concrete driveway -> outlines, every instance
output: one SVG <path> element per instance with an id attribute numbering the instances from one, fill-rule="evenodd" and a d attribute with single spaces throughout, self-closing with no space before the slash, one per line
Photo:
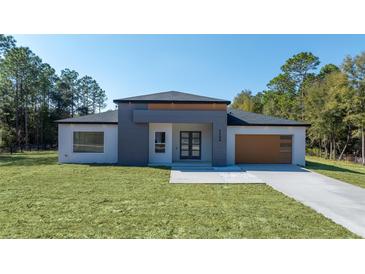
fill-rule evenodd
<path id="1" fill-rule="evenodd" d="M 260 165 L 248 164 L 246 165 L 239 165 L 246 173 L 254 175 L 275 189 L 296 200 L 301 202 L 353 232 L 365 238 L 365 189 L 324 176 L 293 165 Z"/>
<path id="2" fill-rule="evenodd" d="M 224 183 L 265 183 L 254 175 L 247 172 L 242 171 L 241 167 L 235 166 L 230 166 L 228 167 L 173 167 L 171 170 L 170 179 L 170 183 L 211 183 L 215 184 Z"/>

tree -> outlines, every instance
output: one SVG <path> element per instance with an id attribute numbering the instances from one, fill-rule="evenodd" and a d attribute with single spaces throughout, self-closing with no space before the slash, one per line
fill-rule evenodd
<path id="1" fill-rule="evenodd" d="M 104 90 L 100 88 L 100 87 L 96 80 L 89 76 L 85 76 L 80 78 L 78 82 L 78 91 L 80 95 L 81 101 L 80 99 L 78 110 L 79 114 L 84 115 L 93 114 L 102 109 L 106 107 L 105 102 L 107 98 Z"/>
<path id="2" fill-rule="evenodd" d="M 352 129 L 351 125 L 346 119 L 351 103 L 352 91 L 348 85 L 348 78 L 341 72 L 334 71 L 326 74 L 323 78 L 319 78 L 309 86 L 307 87 L 306 91 L 307 95 L 305 99 L 306 109 L 306 116 L 310 120 L 312 125 L 308 130 L 308 136 L 312 143 L 318 143 L 319 147 L 324 147 L 326 155 L 335 160 L 337 151 L 341 151 L 341 157 L 345 150 L 348 144 Z"/>
<path id="3" fill-rule="evenodd" d="M 7 95 L 6 88 L 8 87 L 6 83 L 0 83 L 0 146 L 8 146 L 14 141 L 12 136 L 14 133 L 11 129 L 7 127 L 5 121 L 9 121 L 9 111 L 10 111 L 8 103 L 9 99 Z M 11 36 L 6 36 L 0 33 L 0 68 L 3 56 L 7 51 L 15 46 L 15 39 Z M 1 70 L 0 72 L 0 82 L 1 80 Z"/>
<path id="4" fill-rule="evenodd" d="M 0 60 L 4 53 L 5 53 L 12 48 L 16 47 L 15 46 L 16 41 L 15 40 L 12 36 L 6 36 L 2 34 L 0 34 Z"/>
<path id="5" fill-rule="evenodd" d="M 56 136 L 54 133 L 54 127 L 56 126 L 51 119 L 51 113 L 52 103 L 51 101 L 52 95 L 55 91 L 55 84 L 57 77 L 53 68 L 48 64 L 41 64 L 40 71 L 38 81 L 39 92 L 38 92 L 35 106 L 34 111 L 36 114 L 35 139 L 38 149 L 40 145 L 44 148 L 46 147 L 46 144 L 52 144 Z"/>
<path id="6" fill-rule="evenodd" d="M 344 61 L 342 67 L 343 70 L 347 75 L 350 81 L 350 85 L 355 90 L 354 95 L 352 99 L 351 106 L 351 112 L 348 118 L 359 130 L 361 138 L 361 148 L 362 164 L 365 165 L 365 52 L 364 52 L 352 58 L 351 56 L 347 56 Z"/>
<path id="7" fill-rule="evenodd" d="M 78 89 L 80 94 L 81 100 L 79 105 L 77 109 L 80 115 L 87 115 L 91 113 L 92 106 L 91 102 L 91 98 L 93 90 L 94 80 L 89 76 L 83 76 L 78 82 Z"/>
<path id="8" fill-rule="evenodd" d="M 295 102 L 296 98 L 295 83 L 290 77 L 287 73 L 281 73 L 276 77 L 271 80 L 267 85 L 268 89 L 264 91 L 262 96 L 263 106 L 262 110 L 264 114 L 276 116 L 284 118 L 297 119 L 297 112 Z"/>
<path id="9" fill-rule="evenodd" d="M 304 107 L 305 87 L 315 80 L 315 76 L 313 72 L 319 64 L 319 58 L 308 52 L 301 52 L 288 59 L 281 67 L 281 73 L 270 81 L 267 85 L 268 89 L 263 92 L 263 111 L 265 114 L 279 116 L 285 118 L 304 120 Z"/>
<path id="10" fill-rule="evenodd" d="M 10 36 L 0 35 L 0 148 L 7 147 L 10 152 L 20 149 L 29 149 L 33 146 L 42 147 L 56 143 L 57 139 L 57 124 L 53 123 L 56 120 L 85 114 L 94 113 L 105 107 L 106 96 L 104 91 L 95 80 L 87 76 L 80 82 L 76 71 L 68 69 L 62 70 L 60 76 L 56 75 L 55 71 L 50 65 L 45 63 L 28 48 L 24 47 L 15 47 L 15 40 Z"/>
<path id="11" fill-rule="evenodd" d="M 239 109 L 246 111 L 260 113 L 262 112 L 262 104 L 261 99 L 262 95 L 263 94 L 259 93 L 255 95 L 252 95 L 252 92 L 249 90 L 242 90 L 234 99 L 232 104 L 232 108 Z"/>
<path id="12" fill-rule="evenodd" d="M 340 68 L 337 66 L 333 64 L 327 64 L 325 65 L 321 68 L 319 73 L 318 76 L 318 77 L 322 79 L 327 75 L 333 72 L 340 72 Z"/>
<path id="13" fill-rule="evenodd" d="M 63 107 L 65 111 L 69 111 L 71 117 L 74 117 L 77 109 L 79 107 L 78 103 L 81 98 L 78 87 L 78 78 L 79 74 L 76 71 L 65 68 L 67 69 L 62 70 L 60 76 L 56 82 L 57 90 L 59 94 L 58 95 L 57 99 L 63 103 L 59 102 Z"/>
<path id="14" fill-rule="evenodd" d="M 301 52 L 288 59 L 285 63 L 281 68 L 284 73 L 288 75 L 289 79 L 295 84 L 295 90 L 297 95 L 299 95 L 299 105 L 302 121 L 304 118 L 304 96 L 305 96 L 304 92 L 305 88 L 304 89 L 304 84 L 308 84 L 308 80 L 314 78 L 310 72 L 315 70 L 320 63 L 319 58 L 315 56 L 309 52 Z"/>
<path id="15" fill-rule="evenodd" d="M 98 98 L 100 95 L 100 93 L 102 90 L 98 84 L 94 79 L 91 83 L 90 90 L 90 112 L 93 114 L 97 112 L 98 106 Z"/>
<path id="16" fill-rule="evenodd" d="M 286 93 L 282 94 L 276 91 L 272 91 L 268 90 L 270 91 L 264 91 L 263 94 L 262 99 L 263 105 L 263 109 L 262 113 L 266 115 L 270 115 L 284 118 L 289 119 L 296 119 L 296 114 L 293 110 L 295 106 L 295 101 L 293 95 Z"/>
<path id="17" fill-rule="evenodd" d="M 7 147 L 10 152 L 20 149 L 30 149 L 35 146 L 44 148 L 57 142 L 57 125 L 54 120 L 62 119 L 85 114 L 94 113 L 105 107 L 106 96 L 104 91 L 95 80 L 88 76 L 79 79 L 77 71 L 66 69 L 62 70 L 60 76 L 56 75 L 55 71 L 50 65 L 45 63 L 28 48 L 24 47 L 16 47 L 14 39 L 10 36 L 0 35 L 0 148 Z"/>
<path id="18" fill-rule="evenodd" d="M 300 53 L 295 55 L 287 60 L 283 66 L 282 65 L 281 69 L 284 73 L 289 75 L 290 79 L 291 79 L 295 82 L 297 90 L 299 90 L 301 85 L 309 72 L 315 70 L 320 63 L 319 58 L 313 55 L 312 53 L 308 52 L 302 52 Z"/>
<path id="19" fill-rule="evenodd" d="M 29 107 L 31 104 L 31 100 L 34 98 L 37 91 L 36 80 L 38 76 L 39 69 L 41 62 L 40 58 L 30 51 L 29 48 L 21 47 L 17 48 L 13 48 L 7 51 L 4 56 L 4 60 L 1 62 L 0 73 L 0 82 L 2 94 L 6 99 L 1 103 L 3 109 L 8 109 L 9 113 L 9 116 L 15 116 L 15 130 L 17 147 L 23 147 L 24 143 L 28 148 L 29 142 Z M 11 118 L 8 122 L 12 122 Z"/>
<path id="20" fill-rule="evenodd" d="M 349 151 L 356 156 L 361 153 L 362 160 L 365 165 L 365 52 L 353 57 L 349 56 L 345 58 L 341 68 L 333 64 L 326 64 L 316 73 L 319 62 L 319 58 L 308 52 L 302 52 L 288 59 L 281 68 L 281 72 L 267 84 L 267 89 L 257 95 L 253 96 L 250 92 L 244 91 L 236 96 L 231 106 L 253 112 L 254 100 L 260 102 L 259 112 L 266 114 L 295 120 L 304 119 L 313 125 L 308 129 L 308 139 L 310 146 L 319 148 L 324 151 L 327 157 L 341 159 L 345 152 Z"/>
<path id="21" fill-rule="evenodd" d="M 279 94 L 283 94 L 287 93 L 293 95 L 297 94 L 296 93 L 296 84 L 289 74 L 285 73 L 282 73 L 275 77 L 267 84 L 268 90 L 277 92 Z"/>
<path id="22" fill-rule="evenodd" d="M 105 91 L 99 87 L 99 89 L 97 91 L 96 102 L 96 106 L 98 110 L 99 114 L 100 113 L 102 108 L 103 110 L 106 106 L 106 102 L 107 98 Z"/>

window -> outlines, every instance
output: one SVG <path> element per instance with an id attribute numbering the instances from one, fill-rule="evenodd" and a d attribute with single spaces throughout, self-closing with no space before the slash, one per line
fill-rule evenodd
<path id="1" fill-rule="evenodd" d="M 73 152 L 80 153 L 103 153 L 104 151 L 104 132 L 74 132 L 73 135 Z"/>
<path id="2" fill-rule="evenodd" d="M 165 153 L 165 132 L 155 132 L 155 153 Z"/>
<path id="3" fill-rule="evenodd" d="M 292 140 L 292 136 L 290 135 L 280 135 L 280 139 L 283 140 Z"/>
<path id="4" fill-rule="evenodd" d="M 180 159 L 201 159 L 201 132 L 185 131 L 181 131 L 180 134 Z"/>

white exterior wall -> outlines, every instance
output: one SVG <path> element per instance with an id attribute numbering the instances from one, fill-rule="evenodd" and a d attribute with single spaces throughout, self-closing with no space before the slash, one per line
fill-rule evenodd
<path id="1" fill-rule="evenodd" d="M 292 135 L 292 163 L 298 165 L 305 166 L 305 151 L 306 141 L 305 143 L 306 127 L 293 127 L 271 126 L 227 126 L 227 165 L 235 165 L 235 134 L 259 134 L 276 135 L 274 134 L 283 135 Z"/>
<path id="2" fill-rule="evenodd" d="M 201 160 L 185 160 L 188 161 L 197 161 L 212 162 L 212 124 L 189 124 L 177 123 L 172 126 L 173 130 L 173 134 L 172 143 L 173 147 L 172 156 L 172 161 L 185 161 L 180 159 L 180 131 L 201 131 Z"/>
<path id="3" fill-rule="evenodd" d="M 149 126 L 149 163 L 152 164 L 171 164 L 172 162 L 172 124 L 170 123 L 150 123 Z M 165 153 L 155 153 L 155 132 L 165 132 L 165 143 L 166 141 L 165 149 Z"/>
<path id="4" fill-rule="evenodd" d="M 104 124 L 58 124 L 58 142 L 59 162 L 64 163 L 117 163 L 118 155 L 118 125 Z M 104 132 L 104 153 L 73 153 L 73 131 L 83 131 Z"/>

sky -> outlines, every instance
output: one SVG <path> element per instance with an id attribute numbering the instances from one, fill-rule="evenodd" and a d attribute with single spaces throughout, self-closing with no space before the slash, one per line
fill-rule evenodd
<path id="1" fill-rule="evenodd" d="M 108 99 L 106 109 L 115 109 L 113 99 L 171 90 L 187 92 L 207 96 L 230 100 L 243 89 L 248 89 L 255 93 L 265 90 L 267 83 L 280 73 L 280 68 L 288 58 L 302 51 L 308 51 L 319 57 L 321 62 L 320 66 L 330 63 L 340 65 L 346 55 L 355 55 L 365 50 L 365 35 L 14 35 L 18 46 L 27 46 L 45 62 L 51 65 L 58 73 L 65 68 L 76 70 L 81 76 L 88 75 L 93 77 L 106 92 Z"/>

